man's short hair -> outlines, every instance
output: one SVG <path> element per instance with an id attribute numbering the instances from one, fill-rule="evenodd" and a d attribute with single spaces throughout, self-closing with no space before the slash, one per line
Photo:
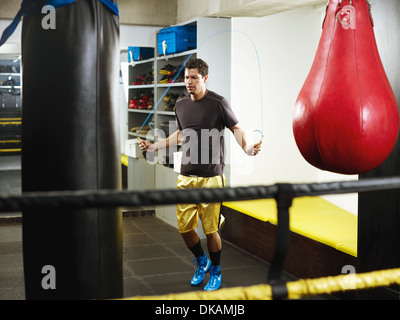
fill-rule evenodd
<path id="1" fill-rule="evenodd" d="M 198 72 L 204 77 L 208 75 L 208 70 L 209 68 L 207 63 L 203 60 L 199 58 L 193 58 L 188 61 L 185 66 L 185 69 L 198 69 Z"/>

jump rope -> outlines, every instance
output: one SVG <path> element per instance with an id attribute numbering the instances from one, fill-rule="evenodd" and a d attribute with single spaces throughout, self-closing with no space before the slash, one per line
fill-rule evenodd
<path id="1" fill-rule="evenodd" d="M 259 79 L 260 99 L 261 127 L 260 129 L 251 130 L 251 134 L 254 141 L 258 141 L 257 146 L 261 145 L 264 137 L 263 130 L 264 132 L 263 113 L 263 100 L 262 81 L 262 77 L 261 66 L 258 52 L 256 47 L 253 41 L 247 34 L 242 31 L 238 30 L 223 30 L 213 34 L 208 37 L 201 42 L 198 47 L 201 47 L 204 43 L 213 38 L 224 33 L 231 32 L 236 32 L 241 34 L 247 38 L 251 43 L 256 55 L 258 67 Z M 171 88 L 173 82 L 174 84 L 176 80 L 186 64 L 191 58 L 195 53 L 191 53 L 180 68 L 176 74 L 169 87 L 165 91 L 152 109 L 140 128 L 136 133 L 139 134 L 161 102 Z M 140 137 L 137 137 L 139 143 L 142 143 Z"/>

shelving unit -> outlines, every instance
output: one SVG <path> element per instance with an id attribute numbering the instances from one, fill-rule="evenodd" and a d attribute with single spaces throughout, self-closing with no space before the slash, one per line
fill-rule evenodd
<path id="1" fill-rule="evenodd" d="M 155 43 L 155 58 L 133 62 L 129 66 L 128 102 L 139 95 L 147 93 L 153 100 L 152 109 L 128 109 L 128 139 L 136 140 L 137 137 L 151 141 L 157 141 L 158 137 L 142 132 L 131 132 L 131 128 L 139 128 L 145 125 L 152 129 L 170 130 L 164 134 L 167 136 L 176 130 L 176 122 L 174 110 L 164 108 L 169 103 L 165 98 L 172 94 L 177 95 L 187 94 L 184 79 L 180 78 L 181 82 L 167 83 L 161 83 L 165 75 L 159 72 L 169 64 L 179 68 L 190 58 L 201 58 L 208 63 L 210 71 L 209 79 L 207 83 L 207 88 L 225 96 L 230 102 L 231 92 L 231 86 L 230 82 L 231 74 L 231 19 L 207 18 L 199 17 L 178 25 L 186 25 L 197 26 L 197 48 L 180 53 L 163 56 L 158 55 L 157 45 Z M 128 165 L 128 189 L 136 190 L 163 189 L 172 189 L 176 187 L 176 181 L 178 173 L 174 171 L 172 161 L 165 164 L 151 164 L 143 157 L 133 158 L 129 156 Z M 176 226 L 176 206 L 171 206 L 155 207 L 157 216 L 171 225 Z M 142 84 L 135 84 L 138 75 L 148 74 L 154 70 L 154 83 Z M 172 160 L 175 149 L 167 151 L 167 157 Z M 229 182 L 229 163 L 226 171 L 227 185 Z M 229 148 L 229 139 L 226 139 L 226 147 Z"/>
<path id="2" fill-rule="evenodd" d="M 161 124 L 171 121 L 175 122 L 175 113 L 173 107 L 174 104 L 167 100 L 170 94 L 179 96 L 185 93 L 185 84 L 183 81 L 170 83 L 161 83 L 166 74 L 160 74 L 160 70 L 169 65 L 175 65 L 178 72 L 187 60 L 192 57 L 196 57 L 196 50 L 192 50 L 183 53 L 171 55 L 164 57 L 158 57 L 142 61 L 135 62 L 129 66 L 129 102 L 133 101 L 135 108 L 128 107 L 128 123 L 129 137 L 134 138 L 138 137 L 154 141 L 154 136 L 148 136 L 146 131 L 136 132 L 131 132 L 132 128 L 150 127 L 152 129 L 156 128 L 161 129 Z M 145 74 L 153 73 L 154 77 L 153 83 L 149 84 L 131 84 L 136 82 L 138 76 L 142 77 Z M 149 96 L 152 103 L 147 108 L 141 107 L 140 97 L 144 95 Z M 167 108 L 168 104 L 172 107 Z M 185 71 L 182 69 L 181 74 Z"/>
<path id="3" fill-rule="evenodd" d="M 153 73 L 155 69 L 155 64 L 154 59 L 149 59 L 147 60 L 131 62 L 128 73 L 129 74 L 128 97 L 128 123 L 129 137 L 137 138 L 138 136 L 144 139 L 146 138 L 146 134 L 139 134 L 135 131 L 130 131 L 135 128 L 137 129 L 141 128 L 147 117 L 151 114 L 152 104 L 150 104 L 151 108 L 147 104 L 154 100 L 154 93 L 155 85 L 153 79 L 151 79 Z M 149 100 L 144 99 L 140 100 L 144 97 L 148 97 Z M 147 122 L 152 124 L 152 118 Z"/>
<path id="4" fill-rule="evenodd" d="M 21 150 L 21 134 L 22 116 L 21 93 L 21 77 L 19 60 L 7 59 L 2 59 L 0 58 L 0 155 L 20 154 Z"/>
<path id="5" fill-rule="evenodd" d="M 211 74 L 208 83 L 208 87 L 229 99 L 230 97 L 230 67 L 231 23 L 230 19 L 208 18 L 199 17 L 178 25 L 192 26 L 196 26 L 197 30 L 197 42 L 198 46 L 196 49 L 174 54 L 163 56 L 158 55 L 157 45 L 155 43 L 155 57 L 150 59 L 132 62 L 129 66 L 129 70 L 128 101 L 134 100 L 140 100 L 141 95 L 146 95 L 150 97 L 152 101 L 151 107 L 142 109 L 138 108 L 128 108 L 128 138 L 133 139 L 137 137 L 154 141 L 155 137 L 147 135 L 146 131 L 136 132 L 131 132 L 131 128 L 140 128 L 144 125 L 152 129 L 161 128 L 163 123 L 170 122 L 175 122 L 175 111 L 164 107 L 169 104 L 166 100 L 170 94 L 178 95 L 187 94 L 183 78 L 178 78 L 176 82 L 172 83 L 161 83 L 165 75 L 159 72 L 168 65 L 172 65 L 180 69 L 188 59 L 198 57 L 204 59 L 209 65 Z M 140 80 L 137 76 L 142 77 L 152 73 L 154 78 L 152 83 L 139 84 Z"/>

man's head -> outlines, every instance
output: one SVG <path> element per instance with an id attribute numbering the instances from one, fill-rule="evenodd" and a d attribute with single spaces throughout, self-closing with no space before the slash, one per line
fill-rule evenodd
<path id="1" fill-rule="evenodd" d="M 189 94 L 194 98 L 201 98 L 205 94 L 206 90 L 205 84 L 208 78 L 208 64 L 201 59 L 190 59 L 185 66 L 185 83 Z"/>
<path id="2" fill-rule="evenodd" d="M 208 76 L 208 70 L 209 68 L 207 63 L 203 60 L 194 58 L 195 59 L 191 59 L 186 63 L 185 67 L 185 71 L 187 69 L 198 69 L 198 73 L 203 76 L 203 77 Z"/>

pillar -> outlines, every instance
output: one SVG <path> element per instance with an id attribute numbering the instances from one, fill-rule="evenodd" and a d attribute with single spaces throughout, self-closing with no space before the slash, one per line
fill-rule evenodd
<path id="1" fill-rule="evenodd" d="M 362 193 L 359 194 L 358 233 L 358 272 L 365 272 L 383 269 L 400 267 L 400 190 Z M 399 105 L 400 105 L 400 2 L 396 0 L 371 0 L 372 14 L 375 24 L 374 29 L 378 47 L 385 69 Z M 399 138 L 393 150 L 386 161 L 377 169 L 365 174 L 360 175 L 360 179 L 375 178 L 400 175 L 400 153 Z M 394 287 L 365 291 L 360 291 L 358 295 L 360 299 L 399 299 L 399 287 Z"/>

